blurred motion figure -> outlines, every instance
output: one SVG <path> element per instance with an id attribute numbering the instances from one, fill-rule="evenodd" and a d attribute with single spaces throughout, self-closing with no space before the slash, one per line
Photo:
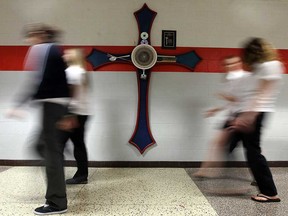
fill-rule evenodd
<path id="1" fill-rule="evenodd" d="M 282 82 L 282 75 L 284 72 L 284 65 L 280 62 L 277 51 L 269 42 L 262 38 L 250 38 L 245 43 L 243 47 L 243 62 L 252 73 L 252 75 L 246 79 L 241 90 L 234 94 L 237 97 L 242 101 L 238 111 L 234 119 L 227 125 L 227 129 L 231 131 L 241 138 L 244 147 L 246 151 L 246 157 L 250 168 L 259 188 L 260 194 L 251 197 L 252 200 L 260 202 L 280 202 L 280 199 L 277 195 L 277 190 L 272 175 L 265 157 L 261 153 L 260 141 L 262 128 L 264 120 L 268 114 L 275 111 L 275 104 Z"/>
<path id="2" fill-rule="evenodd" d="M 62 53 L 60 49 L 55 43 L 60 35 L 61 31 L 48 25 L 39 23 L 25 26 L 24 31 L 24 35 L 27 42 L 31 45 L 26 56 L 24 70 L 32 72 L 32 77 L 29 84 L 28 89 L 23 89 L 23 92 L 18 99 L 14 108 L 9 111 L 7 115 L 14 116 L 18 114 L 18 108 L 26 102 L 31 100 L 40 105 L 41 111 L 41 127 L 38 142 L 37 140 L 36 147 L 40 155 L 44 157 L 47 180 L 46 201 L 44 205 L 35 209 L 34 213 L 37 215 L 47 215 L 67 212 L 67 202 L 65 181 L 63 164 L 64 156 L 63 157 L 64 144 L 60 142 L 63 132 L 57 126 L 58 122 L 67 114 L 67 107 L 70 100 L 70 94 L 65 73 L 66 65 L 62 58 Z"/>
<path id="3" fill-rule="evenodd" d="M 64 55 L 63 57 L 68 66 L 66 70 L 67 79 L 71 89 L 72 95 L 72 100 L 70 104 L 71 107 L 70 112 L 73 112 L 77 118 L 77 123 L 74 128 L 67 132 L 64 138 L 63 142 L 66 143 L 70 139 L 74 146 L 74 156 L 76 160 L 77 164 L 77 171 L 73 177 L 66 180 L 66 184 L 86 184 L 88 181 L 88 163 L 87 152 L 85 144 L 85 128 L 86 124 L 89 114 L 89 100 L 88 96 L 89 84 L 88 75 L 85 69 L 85 59 L 84 55 L 83 50 L 75 48 L 73 49 L 68 49 L 64 50 Z"/>
<path id="4" fill-rule="evenodd" d="M 221 166 L 224 158 L 227 153 L 231 153 L 237 145 L 240 140 L 240 138 L 236 136 L 226 129 L 227 120 L 229 123 L 231 119 L 239 110 L 239 101 L 236 100 L 235 97 L 230 96 L 231 92 L 235 92 L 239 89 L 239 85 L 244 84 L 239 81 L 244 78 L 250 76 L 249 72 L 243 70 L 241 57 L 235 55 L 231 55 L 224 58 L 222 62 L 223 68 L 226 74 L 222 84 L 221 83 L 222 88 L 217 92 L 217 97 L 226 102 L 223 106 L 219 106 L 210 109 L 206 111 L 205 116 L 210 117 L 221 111 L 227 111 L 227 116 L 224 125 L 218 131 L 218 132 L 212 140 L 210 150 L 208 153 L 207 160 L 201 163 L 199 170 L 192 175 L 198 177 L 213 177 L 217 174 L 210 172 L 208 172 L 206 168 L 212 167 L 216 165 Z"/>

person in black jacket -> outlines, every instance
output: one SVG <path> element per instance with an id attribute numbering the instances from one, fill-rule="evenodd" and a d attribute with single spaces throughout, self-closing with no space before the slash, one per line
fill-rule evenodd
<path id="1" fill-rule="evenodd" d="M 34 213 L 37 215 L 46 215 L 64 213 L 67 211 L 67 201 L 65 180 L 63 163 L 64 159 L 64 154 L 63 154 L 65 143 L 60 142 L 63 131 L 56 126 L 68 112 L 68 106 L 70 99 L 70 94 L 65 72 L 66 65 L 62 58 L 62 51 L 55 43 L 60 31 L 45 24 L 36 24 L 27 26 L 24 30 L 25 37 L 27 41 L 31 46 L 26 56 L 24 69 L 32 73 L 28 92 L 24 88 L 24 93 L 17 101 L 15 108 L 10 110 L 9 115 L 13 116 L 17 115 L 17 111 L 20 106 L 29 100 L 32 100 L 40 105 L 42 113 L 41 120 L 41 131 L 36 145 L 40 155 L 44 157 L 47 178 L 46 203 L 42 206 L 35 209 Z"/>

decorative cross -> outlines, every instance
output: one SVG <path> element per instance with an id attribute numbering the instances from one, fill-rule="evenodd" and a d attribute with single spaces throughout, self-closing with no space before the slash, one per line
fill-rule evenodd
<path id="1" fill-rule="evenodd" d="M 156 143 L 153 137 L 150 129 L 148 109 L 148 93 L 151 74 L 150 70 L 156 63 L 171 63 L 183 66 L 187 68 L 191 71 L 193 71 L 195 67 L 202 59 L 193 51 L 178 55 L 172 56 L 157 54 L 156 50 L 150 45 L 150 32 L 155 16 L 156 18 L 157 13 L 149 8 L 145 3 L 143 7 L 134 13 L 138 24 L 139 34 L 138 45 L 133 50 L 131 54 L 129 53 L 118 55 L 101 51 L 94 48 L 87 57 L 88 62 L 92 65 L 94 71 L 103 66 L 114 62 L 119 63 L 126 63 L 133 64 L 137 69 L 138 95 L 138 105 L 137 120 L 134 132 L 128 143 L 133 145 L 143 154 L 147 148 Z"/>

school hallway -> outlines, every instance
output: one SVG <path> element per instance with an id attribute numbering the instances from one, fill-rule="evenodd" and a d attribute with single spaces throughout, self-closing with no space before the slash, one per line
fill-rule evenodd
<path id="1" fill-rule="evenodd" d="M 252 215 L 283 216 L 288 215 L 288 194 L 286 185 L 288 168 L 271 168 L 278 189 L 279 195 L 282 200 L 280 203 L 259 203 L 255 202 L 250 199 L 251 195 L 257 194 L 257 188 L 250 185 L 252 179 L 247 168 L 222 168 L 220 176 L 212 179 L 200 179 L 191 176 L 197 170 L 194 168 L 89 168 L 89 180 L 88 184 L 82 185 L 67 185 L 68 207 L 68 212 L 64 214 L 68 216 L 77 215 L 84 216 L 89 215 L 122 216 L 148 216 L 152 215 L 175 216 L 223 216 L 240 215 L 238 216 Z M 46 187 L 45 178 L 45 171 L 43 167 L 21 166 L 10 167 L 0 166 L 0 214 L 4 216 L 20 216 L 33 215 L 33 210 L 44 203 L 44 196 Z M 76 169 L 72 167 L 65 167 L 65 173 L 67 178 L 71 177 Z"/>

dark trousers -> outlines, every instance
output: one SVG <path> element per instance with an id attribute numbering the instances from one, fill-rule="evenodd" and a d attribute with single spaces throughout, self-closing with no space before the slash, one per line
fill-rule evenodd
<path id="1" fill-rule="evenodd" d="M 228 152 L 228 154 L 232 153 L 235 148 L 236 148 L 238 144 L 241 140 L 241 137 L 235 133 L 236 134 L 232 134 L 229 140 L 227 148 Z"/>
<path id="2" fill-rule="evenodd" d="M 40 134 L 38 142 L 37 140 L 36 148 L 40 154 L 40 155 L 44 156 L 45 162 L 47 181 L 46 199 L 46 203 L 61 209 L 67 208 L 67 204 L 66 189 L 63 163 L 64 159 L 63 150 L 64 152 L 64 144 L 60 141 L 62 137 L 64 132 L 58 129 L 56 124 L 67 112 L 67 107 L 56 103 L 44 102 L 42 109 L 43 109 L 42 116 L 42 128 Z"/>
<path id="3" fill-rule="evenodd" d="M 74 178 L 80 177 L 87 178 L 88 176 L 88 160 L 86 147 L 84 139 L 85 139 L 85 127 L 88 117 L 89 116 L 83 115 L 77 115 L 78 121 L 78 127 L 74 129 L 70 132 L 67 132 L 62 142 L 65 143 L 70 139 L 72 142 L 74 146 L 74 156 L 76 160 L 77 164 L 77 171 L 73 177 Z"/>
<path id="4" fill-rule="evenodd" d="M 255 129 L 253 132 L 249 133 L 235 133 L 236 137 L 241 137 L 244 147 L 246 150 L 246 156 L 248 163 L 248 164 L 257 183 L 260 191 L 262 193 L 269 196 L 273 196 L 277 195 L 277 190 L 273 179 L 272 174 L 268 166 L 268 164 L 265 158 L 261 153 L 260 142 L 262 123 L 264 119 L 264 113 L 260 113 L 257 117 L 255 125 Z"/>

